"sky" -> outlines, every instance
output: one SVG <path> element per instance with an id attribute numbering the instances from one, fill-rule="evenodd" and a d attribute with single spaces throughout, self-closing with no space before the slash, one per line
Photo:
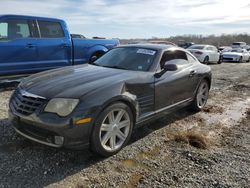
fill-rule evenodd
<path id="1" fill-rule="evenodd" d="M 71 33 L 82 34 L 87 37 L 91 37 L 95 36 L 111 38 L 140 38 L 165 37 L 188 34 L 201 34 L 206 35 L 213 34 L 218 35 L 222 34 L 245 33 L 250 33 L 250 1 L 248 0 L 168 0 L 1 0 L 0 5 L 0 14 L 16 14 L 51 17 L 64 19 L 68 24 Z"/>

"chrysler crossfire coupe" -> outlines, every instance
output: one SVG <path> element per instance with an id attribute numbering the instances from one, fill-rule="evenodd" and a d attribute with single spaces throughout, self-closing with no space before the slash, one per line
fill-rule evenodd
<path id="1" fill-rule="evenodd" d="M 56 70 L 52 70 L 36 74 L 26 78 L 21 82 L 11 97 L 9 105 L 9 117 L 16 132 L 29 139 L 40 143 L 55 147 L 77 148 L 78 149 L 87 147 L 97 154 L 104 156 L 109 156 L 115 154 L 125 146 L 128 142 L 134 129 L 152 120 L 159 118 L 164 115 L 185 106 L 189 106 L 198 111 L 202 109 L 206 104 L 208 98 L 211 81 L 211 70 L 209 66 L 202 64 L 189 52 L 181 48 L 171 45 L 147 44 L 137 44 L 116 47 L 97 60 L 85 65 L 61 68 Z"/>

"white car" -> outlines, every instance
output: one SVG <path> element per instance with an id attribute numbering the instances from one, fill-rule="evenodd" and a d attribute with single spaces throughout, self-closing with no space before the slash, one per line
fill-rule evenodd
<path id="1" fill-rule="evenodd" d="M 220 54 L 218 50 L 215 46 L 209 45 L 205 45 L 199 44 L 201 45 L 193 45 L 186 49 L 189 51 L 202 63 L 206 64 L 211 63 L 216 63 L 220 64 L 221 63 L 220 58 Z"/>
<path id="2" fill-rule="evenodd" d="M 234 49 L 242 48 L 243 50 L 243 48 L 246 49 L 247 48 L 247 44 L 244 42 L 235 42 L 233 43 L 232 43 L 231 47 Z"/>
<path id="3" fill-rule="evenodd" d="M 232 50 L 232 47 L 228 46 L 221 46 L 221 48 L 220 46 L 218 50 L 221 52 L 219 53 L 228 52 Z"/>
<path id="4" fill-rule="evenodd" d="M 229 52 L 226 52 L 222 53 L 222 61 L 229 62 L 249 62 L 250 60 L 250 54 L 246 49 L 242 49 L 241 48 L 237 49 L 234 49 Z"/>

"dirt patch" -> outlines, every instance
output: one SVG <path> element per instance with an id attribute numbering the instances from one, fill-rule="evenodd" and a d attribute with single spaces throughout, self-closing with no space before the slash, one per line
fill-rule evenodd
<path id="1" fill-rule="evenodd" d="M 120 187 L 123 188 L 133 188 L 137 187 L 137 186 L 142 179 L 143 177 L 143 175 L 138 173 L 133 173 L 130 177 L 127 183 L 125 183 L 127 184 Z"/>
<path id="2" fill-rule="evenodd" d="M 180 132 L 174 135 L 173 136 L 173 140 L 177 142 L 182 142 L 190 145 L 197 148 L 202 149 L 207 149 L 209 147 L 210 143 L 208 137 L 201 133 L 190 131 L 186 132 Z"/>
<path id="3" fill-rule="evenodd" d="M 126 168 L 134 168 L 138 165 L 136 161 L 132 159 L 128 159 L 121 161 L 122 166 Z"/>
<path id="4" fill-rule="evenodd" d="M 244 84 L 238 84 L 234 85 L 228 88 L 230 90 L 241 91 L 239 92 L 246 90 L 250 90 L 250 85 Z"/>
<path id="5" fill-rule="evenodd" d="M 250 108 L 248 108 L 246 112 L 247 117 L 249 117 L 250 115 Z"/>
<path id="6" fill-rule="evenodd" d="M 156 147 L 152 149 L 151 150 L 139 153 L 139 157 L 144 158 L 152 158 L 158 155 L 159 155 L 160 151 L 160 147 Z"/>
<path id="7" fill-rule="evenodd" d="M 208 113 L 217 113 L 222 114 L 224 112 L 224 108 L 220 106 L 213 105 L 209 105 L 205 107 L 202 111 Z"/>

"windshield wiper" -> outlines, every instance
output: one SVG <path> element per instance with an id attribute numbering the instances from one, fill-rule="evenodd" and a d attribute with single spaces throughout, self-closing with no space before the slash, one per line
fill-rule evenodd
<path id="1" fill-rule="evenodd" d="M 104 66 L 102 67 L 113 68 L 118 69 L 127 70 L 127 69 L 122 67 L 116 66 Z"/>
<path id="2" fill-rule="evenodd" d="M 96 63 L 92 62 L 90 63 L 89 64 L 97 66 L 102 66 Z"/>

